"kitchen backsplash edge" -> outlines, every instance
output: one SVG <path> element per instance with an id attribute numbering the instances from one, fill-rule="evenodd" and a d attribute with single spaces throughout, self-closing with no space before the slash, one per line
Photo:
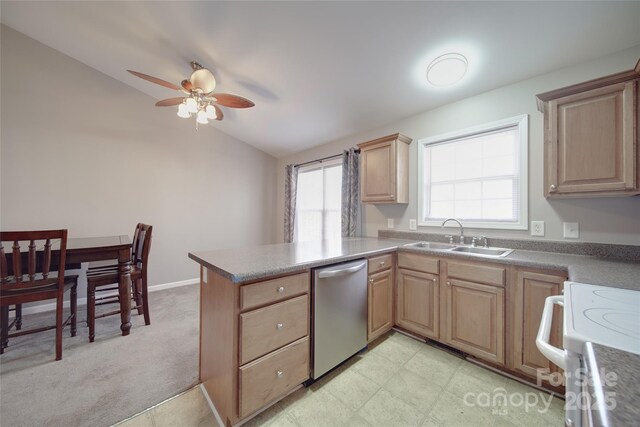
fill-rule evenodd
<path id="1" fill-rule="evenodd" d="M 490 246 L 514 249 L 591 256 L 602 258 L 632 261 L 636 261 L 640 262 L 640 246 L 582 242 L 568 242 L 543 240 L 494 238 L 492 237 L 488 239 Z M 394 238 L 420 241 L 449 242 L 444 234 L 384 229 L 378 229 L 378 238 Z"/>

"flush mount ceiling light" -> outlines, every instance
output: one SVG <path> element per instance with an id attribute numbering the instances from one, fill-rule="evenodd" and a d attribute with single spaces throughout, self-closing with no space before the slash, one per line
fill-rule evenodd
<path id="1" fill-rule="evenodd" d="M 468 64 L 466 57 L 457 53 L 449 53 L 440 56 L 433 60 L 429 65 L 427 69 L 427 79 L 432 85 L 440 87 L 449 86 L 461 80 L 466 73 Z"/>

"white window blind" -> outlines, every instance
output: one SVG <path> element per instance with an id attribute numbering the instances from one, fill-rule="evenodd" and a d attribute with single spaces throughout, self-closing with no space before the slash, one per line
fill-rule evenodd
<path id="1" fill-rule="evenodd" d="M 478 228 L 496 228 L 527 229 L 527 163 L 526 159 L 527 145 L 526 115 L 442 136 L 420 141 L 419 149 L 420 167 L 419 197 L 420 225 L 438 225 L 446 218 L 456 218 L 464 221 L 465 225 Z"/>
<path id="2" fill-rule="evenodd" d="M 342 159 L 335 160 L 300 168 L 298 172 L 296 208 L 294 239 L 297 242 L 315 240 L 333 240 L 341 238 L 341 202 L 342 180 Z"/>

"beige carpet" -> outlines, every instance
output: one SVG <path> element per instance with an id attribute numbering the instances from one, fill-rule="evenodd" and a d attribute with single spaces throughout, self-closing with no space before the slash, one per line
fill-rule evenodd
<path id="1" fill-rule="evenodd" d="M 131 334 L 125 338 L 119 335 L 119 315 L 96 320 L 96 341 L 89 344 L 84 305 L 79 310 L 78 336 L 71 338 L 67 327 L 63 339 L 63 359 L 55 362 L 55 331 L 51 331 L 10 339 L 9 346 L 0 358 L 0 426 L 107 426 L 124 419 L 185 390 L 198 382 L 199 287 L 195 284 L 183 287 L 150 293 L 151 325 L 145 326 L 143 316 L 133 315 Z M 53 322 L 53 312 L 24 316 L 24 327 Z"/>

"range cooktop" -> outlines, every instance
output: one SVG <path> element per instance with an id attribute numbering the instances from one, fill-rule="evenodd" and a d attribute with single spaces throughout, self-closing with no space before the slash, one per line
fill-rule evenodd
<path id="1" fill-rule="evenodd" d="M 640 354 L 640 291 L 622 289 L 584 284 L 573 282 L 565 282 L 565 307 L 563 344 L 565 349 L 581 353 L 584 342 L 591 342 L 638 354 Z"/>

